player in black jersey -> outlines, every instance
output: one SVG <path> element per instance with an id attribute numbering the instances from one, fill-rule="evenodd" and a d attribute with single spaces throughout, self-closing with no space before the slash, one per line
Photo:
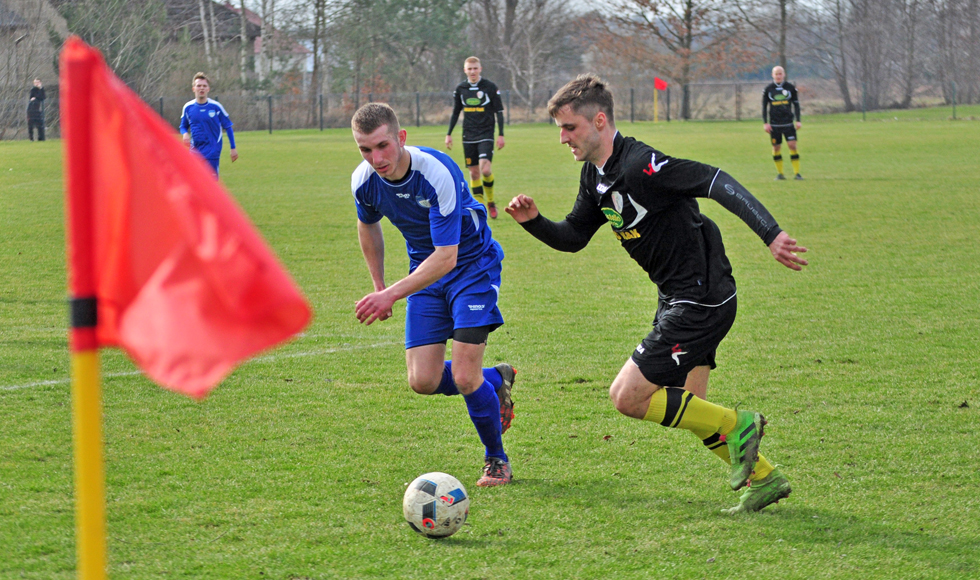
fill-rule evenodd
<path id="1" fill-rule="evenodd" d="M 670 157 L 637 140 L 621 135 L 614 126 L 612 95 L 595 75 L 582 75 L 562 88 L 549 102 L 549 112 L 559 125 L 561 142 L 569 146 L 576 160 L 583 161 L 578 197 L 570 213 L 558 223 L 541 216 L 532 198 L 518 194 L 505 209 L 531 234 L 556 250 L 575 252 L 585 247 L 598 229 L 607 222 L 630 256 L 640 264 L 659 289 L 659 304 L 651 333 L 642 340 L 611 385 L 610 395 L 618 411 L 628 416 L 691 431 L 714 453 L 731 465 L 731 488 L 738 489 L 750 482 L 738 505 L 725 512 L 757 511 L 789 495 L 790 482 L 757 451 L 766 421 L 760 413 L 723 408 L 705 400 L 710 369 L 715 367 L 715 350 L 734 322 L 736 311 L 736 286 L 717 225 L 701 213 L 696 198 L 712 198 L 744 221 L 764 240 L 776 260 L 795 271 L 808 263 L 795 253 L 807 251 L 779 227 L 764 206 L 729 174 L 698 162 Z"/>
<path id="2" fill-rule="evenodd" d="M 773 151 L 773 157 L 777 170 L 776 180 L 785 180 L 781 150 L 781 144 L 784 137 L 791 152 L 791 160 L 796 180 L 803 180 L 799 167 L 799 159 L 796 130 L 801 128 L 799 103 L 797 89 L 792 83 L 785 81 L 785 71 L 781 66 L 777 66 L 772 69 L 773 82 L 764 89 L 762 97 L 762 116 L 764 123 L 764 130 L 770 134 Z"/>
<path id="3" fill-rule="evenodd" d="M 494 177 L 492 173 L 492 162 L 494 147 L 494 119 L 500 131 L 496 140 L 497 150 L 505 147 L 504 130 L 503 106 L 497 86 L 490 81 L 481 77 L 482 65 L 477 57 L 471 56 L 464 61 L 464 69 L 467 79 L 456 87 L 453 95 L 454 107 L 445 141 L 448 150 L 452 147 L 452 134 L 460 113 L 464 113 L 462 141 L 466 166 L 470 174 L 471 193 L 480 202 L 486 202 L 491 218 L 496 219 L 498 214 L 494 200 Z"/>

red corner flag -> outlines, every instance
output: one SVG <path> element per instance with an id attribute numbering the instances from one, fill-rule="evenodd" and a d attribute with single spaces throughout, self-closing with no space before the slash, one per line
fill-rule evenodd
<path id="1" fill-rule="evenodd" d="M 654 82 L 654 86 L 655 90 L 666 90 L 668 86 L 668 83 L 662 79 L 655 77 Z"/>
<path id="2" fill-rule="evenodd" d="M 243 213 L 215 178 L 203 159 L 185 149 L 169 126 L 112 73 L 99 52 L 75 37 L 68 40 L 60 56 L 61 103 L 67 183 L 69 276 L 74 302 L 71 346 L 74 352 L 106 346 L 121 346 L 151 379 L 170 389 L 201 399 L 242 361 L 293 336 L 307 325 L 312 314 L 300 291 Z"/>

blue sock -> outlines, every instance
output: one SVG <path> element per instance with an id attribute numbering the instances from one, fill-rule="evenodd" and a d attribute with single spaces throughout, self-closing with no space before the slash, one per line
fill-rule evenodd
<path id="1" fill-rule="evenodd" d="M 470 417 L 486 450 L 486 457 L 496 457 L 508 461 L 502 445 L 499 409 L 499 400 L 493 387 L 489 382 L 485 381 L 475 392 L 464 396 Z"/>
<path id="2" fill-rule="evenodd" d="M 459 393 L 452 376 L 451 367 L 451 361 L 445 361 L 443 375 L 439 386 L 433 394 L 442 394 L 448 396 L 458 395 Z"/>
<path id="3" fill-rule="evenodd" d="M 482 371 L 485 380 L 489 382 L 495 391 L 500 388 L 503 381 L 502 377 L 500 373 L 497 369 L 493 367 L 483 368 Z"/>
<path id="4" fill-rule="evenodd" d="M 442 394 L 448 396 L 458 395 L 459 393 L 452 377 L 451 366 L 451 361 L 445 361 L 443 376 L 439 386 L 433 394 Z M 483 376 L 491 385 L 495 391 L 500 388 L 503 380 L 501 375 L 497 369 L 492 367 L 482 369 Z"/>

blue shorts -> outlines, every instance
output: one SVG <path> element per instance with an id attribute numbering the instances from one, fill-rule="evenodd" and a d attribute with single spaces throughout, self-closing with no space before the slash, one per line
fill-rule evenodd
<path id="1" fill-rule="evenodd" d="M 444 343 L 451 337 L 455 329 L 489 326 L 492 331 L 502 325 L 504 321 L 497 305 L 501 280 L 501 264 L 504 252 L 495 239 L 487 252 L 476 261 L 456 268 L 428 287 L 407 297 L 405 337 L 405 349 L 431 344 Z"/>
<path id="2" fill-rule="evenodd" d="M 204 158 L 207 162 L 213 169 L 215 174 L 218 175 L 219 171 L 219 166 L 220 158 L 210 159 L 212 158 Z"/>

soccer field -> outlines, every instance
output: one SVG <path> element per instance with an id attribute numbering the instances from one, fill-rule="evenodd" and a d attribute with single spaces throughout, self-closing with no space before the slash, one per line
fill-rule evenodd
<path id="1" fill-rule="evenodd" d="M 222 159 L 222 179 L 302 287 L 316 313 L 304 336 L 243 365 L 202 403 L 161 389 L 142 377 L 122 352 L 107 350 L 102 355 L 109 561 L 112 578 L 165 579 L 499 578 L 612 579 L 768 578 L 959 579 L 980 577 L 980 355 L 980 162 L 980 107 L 958 107 L 956 122 L 943 110 L 807 118 L 799 134 L 803 181 L 777 181 L 762 123 L 621 123 L 619 129 L 668 153 L 720 166 L 744 183 L 808 251 L 809 267 L 797 274 L 779 265 L 748 227 L 709 199 L 700 206 L 721 228 L 739 287 L 739 318 L 719 352 L 708 395 L 720 404 L 759 410 L 770 419 L 762 450 L 794 483 L 792 497 L 760 513 L 728 518 L 718 511 L 736 504 L 725 466 L 689 433 L 622 417 L 608 400 L 608 386 L 652 322 L 657 290 L 605 227 L 579 254 L 560 254 L 537 242 L 504 213 L 491 227 L 506 252 L 500 305 L 507 323 L 489 338 L 487 363 L 510 362 L 520 370 L 514 392 L 516 419 L 503 439 L 516 474 L 513 486 L 476 488 L 483 452 L 460 397 L 420 397 L 406 385 L 403 340 L 404 302 L 396 303 L 394 319 L 364 328 L 354 317 L 352 305 L 372 288 L 356 237 L 350 175 L 360 158 L 348 130 L 237 134 L 239 162 Z M 74 579 L 75 556 L 61 144 L 0 141 L 0 579 Z M 508 126 L 506 147 L 493 159 L 499 202 L 526 192 L 552 220 L 564 217 L 574 201 L 580 169 L 552 125 Z M 429 540 L 414 533 L 400 515 L 405 484 L 426 471 L 443 471 L 459 477 L 473 498 L 468 524 L 449 540 Z M 385 221 L 388 283 L 407 273 L 404 241 Z M 409 128 L 409 144 L 442 147 L 443 127 Z"/>

